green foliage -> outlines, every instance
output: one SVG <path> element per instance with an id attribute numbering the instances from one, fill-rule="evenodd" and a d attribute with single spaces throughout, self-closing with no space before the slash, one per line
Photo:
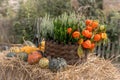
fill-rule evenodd
<path id="1" fill-rule="evenodd" d="M 8 12 L 7 9 L 8 11 L 8 7 L 7 4 L 8 6 L 8 1 L 6 0 L 0 0 L 0 9 L 1 7 L 0 12 L 0 17 L 6 17 Z M 3 6 L 3 4 L 4 4 L 4 5 Z"/>
<path id="2" fill-rule="evenodd" d="M 113 42 L 117 41 L 120 36 L 119 37 L 120 33 L 120 28 L 119 30 L 120 24 L 119 25 L 120 21 L 120 13 L 116 12 L 111 12 L 108 17 L 108 24 L 107 31 L 109 39 Z"/>
<path id="3" fill-rule="evenodd" d="M 2 4 L 3 0 L 0 0 L 0 6 Z"/>
<path id="4" fill-rule="evenodd" d="M 50 15 L 47 15 L 41 19 L 43 20 L 37 23 L 40 23 L 40 27 L 39 25 L 40 29 L 40 36 L 43 38 L 47 38 L 51 36 L 53 36 L 53 26 L 54 28 L 53 23 L 53 18 L 50 18 Z"/>
<path id="5" fill-rule="evenodd" d="M 79 30 L 79 32 L 82 28 L 84 24 L 85 25 L 82 21 L 77 18 L 75 13 L 71 13 L 69 14 L 65 13 L 55 18 L 51 18 L 48 16 L 44 17 L 41 23 L 40 28 L 40 35 L 48 40 L 52 40 L 56 41 L 60 43 L 64 43 L 66 44 L 70 42 L 76 42 L 76 39 L 74 39 L 70 36 L 73 34 L 68 35 L 67 32 L 67 28 L 69 28 L 69 27 L 73 29 L 72 31 L 74 32 L 75 30 Z"/>
<path id="6" fill-rule="evenodd" d="M 36 1 L 32 0 L 27 0 L 27 2 L 23 3 L 25 2 L 21 2 L 20 8 L 19 11 L 17 18 L 20 19 L 29 18 L 27 19 L 32 18 L 33 18 L 37 17 L 39 13 L 38 14 L 36 3 Z"/>
<path id="7" fill-rule="evenodd" d="M 14 31 L 15 37 L 16 42 L 14 43 L 19 43 L 23 42 L 23 38 L 24 36 L 26 40 L 28 40 L 32 41 L 34 37 L 34 19 L 28 19 L 30 20 L 27 19 L 23 19 L 25 20 L 16 21 L 14 24 L 13 33 Z"/>
<path id="8" fill-rule="evenodd" d="M 70 0 L 46 0 L 43 2 L 45 2 L 43 6 L 43 8 L 45 11 L 46 12 L 51 15 L 53 16 L 57 16 L 60 15 L 65 12 L 70 12 L 71 10 Z M 42 0 L 42 1 L 43 1 L 43 0 Z"/>
<path id="9" fill-rule="evenodd" d="M 78 19 L 75 14 L 76 13 L 70 13 L 72 14 L 68 15 L 66 13 L 60 16 L 54 20 L 54 40 L 60 42 L 66 43 L 70 42 L 72 42 L 76 41 L 72 39 L 71 36 L 67 34 L 67 28 L 69 28 L 69 27 L 73 29 L 73 31 L 78 30 L 82 29 L 81 28 L 79 24 L 80 21 Z"/>
<path id="10" fill-rule="evenodd" d="M 99 19 L 101 23 L 102 21 L 104 24 L 105 18 L 104 14 L 102 10 L 102 6 L 103 0 L 78 0 L 80 5 L 81 8 L 82 6 L 82 8 L 79 12 L 79 13 L 83 13 L 81 14 L 87 18 L 95 19 Z"/>
<path id="11" fill-rule="evenodd" d="M 36 19 L 39 15 L 37 14 L 39 14 L 37 10 L 36 1 L 32 0 L 27 0 L 27 2 L 21 2 L 20 9 L 18 14 L 15 20 L 16 20 L 14 23 L 13 27 L 14 27 L 13 31 L 16 36 L 15 35 L 16 43 L 24 42 L 23 41 L 23 37 L 25 37 L 25 39 L 32 41 L 34 37 L 36 28 L 35 25 L 35 17 Z"/>
<path id="12" fill-rule="evenodd" d="M 19 13 L 19 18 L 23 17 L 22 18 L 28 17 L 26 18 L 33 17 L 38 17 L 45 16 L 46 13 L 51 15 L 52 16 L 57 16 L 62 14 L 62 13 L 71 11 L 70 0 L 27 0 L 27 2 L 23 3 L 25 2 L 21 2 L 21 5 Z"/>
<path id="13" fill-rule="evenodd" d="M 70 1 L 68 0 L 28 0 L 25 2 L 21 2 L 20 7 L 20 9 L 14 23 L 14 29 L 13 31 L 16 36 L 15 35 L 16 39 L 15 37 L 17 43 L 22 41 L 22 38 L 24 35 L 25 39 L 29 40 L 33 40 L 34 36 L 36 32 L 36 30 L 35 32 L 36 28 L 35 25 L 36 27 L 35 19 L 40 17 L 45 16 L 46 13 L 51 15 L 48 17 L 52 16 L 52 17 L 60 15 L 64 12 L 69 12 L 71 7 L 70 5 Z M 45 31 L 41 31 L 41 30 L 40 28 L 41 33 L 40 36 L 41 34 L 44 38 L 46 34 L 47 36 L 48 34 L 48 36 L 53 34 L 52 29 L 51 31 L 52 27 L 52 22 L 50 21 L 53 21 L 46 16 L 47 17 L 43 18 L 41 26 L 43 26 L 42 29 L 43 30 Z M 47 31 L 49 32 L 46 32 Z"/>

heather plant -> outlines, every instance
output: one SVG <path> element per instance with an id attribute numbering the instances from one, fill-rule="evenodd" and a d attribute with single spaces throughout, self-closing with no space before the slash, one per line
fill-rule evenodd
<path id="1" fill-rule="evenodd" d="M 37 27 L 40 27 L 40 36 L 43 38 L 47 38 L 53 36 L 53 26 L 54 28 L 53 23 L 53 18 L 50 18 L 50 15 L 45 15 L 47 16 L 43 17 L 41 21 L 37 23 L 40 23 L 40 26 Z"/>

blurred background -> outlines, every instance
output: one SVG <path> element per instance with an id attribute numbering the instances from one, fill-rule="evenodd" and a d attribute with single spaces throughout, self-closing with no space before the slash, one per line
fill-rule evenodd
<path id="1" fill-rule="evenodd" d="M 113 41 L 118 40 L 119 31 L 120 11 L 120 0 L 43 0 L 45 1 L 41 0 L 0 0 L 0 42 L 3 43 L 20 43 L 22 42 L 22 38 L 24 35 L 27 40 L 32 40 L 34 36 L 34 34 L 36 30 L 36 19 L 40 18 L 44 18 L 47 14 L 48 15 L 51 17 L 55 17 L 60 15 L 64 13 L 68 13 L 75 12 L 76 14 L 85 18 L 95 19 L 99 19 L 102 22 L 108 25 L 108 29 L 107 30 L 110 40 Z"/>
<path id="2" fill-rule="evenodd" d="M 107 26 L 107 31 L 109 39 L 109 44 L 106 45 L 107 47 L 103 48 L 103 45 L 102 48 L 97 48 L 98 53 L 100 53 L 105 56 L 104 54 L 106 50 L 103 49 L 108 49 L 107 52 L 108 53 L 114 53 L 119 54 L 120 44 L 120 21 L 120 0 L 0 0 L 0 43 L 15 43 L 13 44 L 22 43 L 23 41 L 23 37 L 27 40 L 33 41 L 34 38 L 36 34 L 39 34 L 38 31 L 40 27 L 45 26 L 51 26 L 50 21 L 49 19 L 48 21 L 48 17 L 50 18 L 54 18 L 60 15 L 65 13 L 69 15 L 72 13 L 77 14 L 75 15 L 79 18 L 88 19 L 99 19 L 102 24 L 106 24 Z M 108 47 L 109 45 L 111 47 Z M 112 52 L 109 52 L 110 51 Z"/>

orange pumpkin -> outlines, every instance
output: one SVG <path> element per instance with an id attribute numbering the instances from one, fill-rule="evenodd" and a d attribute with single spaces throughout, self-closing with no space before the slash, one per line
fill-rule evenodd
<path id="1" fill-rule="evenodd" d="M 87 26 L 86 29 L 87 30 L 91 32 L 93 30 L 91 26 Z"/>
<path id="2" fill-rule="evenodd" d="M 75 38 L 77 38 L 77 40 L 80 36 L 80 32 L 78 31 L 76 31 L 72 33 L 72 37 Z"/>
<path id="3" fill-rule="evenodd" d="M 71 34 L 72 30 L 72 28 L 68 28 L 67 31 L 68 34 Z"/>
<path id="4" fill-rule="evenodd" d="M 82 43 L 83 48 L 91 48 L 91 41 L 89 40 L 87 40 Z"/>
<path id="5" fill-rule="evenodd" d="M 91 38 L 92 36 L 92 32 L 90 32 L 87 30 L 83 30 L 82 33 L 82 35 L 88 38 Z"/>
<path id="6" fill-rule="evenodd" d="M 88 19 L 85 21 L 86 25 L 86 26 L 91 25 L 92 22 L 93 21 Z"/>
<path id="7" fill-rule="evenodd" d="M 28 55 L 28 63 L 30 64 L 34 64 L 38 62 L 40 62 L 38 61 L 42 58 L 42 54 L 37 51 L 33 51 L 32 53 Z"/>
<path id="8" fill-rule="evenodd" d="M 100 41 L 101 39 L 101 35 L 100 34 L 96 34 L 94 37 L 94 41 Z"/>
<path id="9" fill-rule="evenodd" d="M 98 27 L 99 23 L 97 21 L 93 21 L 95 22 L 92 22 L 91 27 L 94 29 Z"/>

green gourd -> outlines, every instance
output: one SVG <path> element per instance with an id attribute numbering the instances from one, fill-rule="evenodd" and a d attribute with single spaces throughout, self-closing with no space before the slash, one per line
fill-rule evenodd
<path id="1" fill-rule="evenodd" d="M 16 53 L 12 52 L 10 52 L 5 56 L 10 57 L 16 57 Z"/>
<path id="2" fill-rule="evenodd" d="M 67 67 L 67 63 L 65 59 L 61 58 L 54 58 L 50 60 L 49 63 L 49 69 L 54 72 L 61 71 L 61 70 L 65 70 Z"/>
<path id="3" fill-rule="evenodd" d="M 18 57 L 20 60 L 27 61 L 28 57 L 28 54 L 24 52 L 20 52 L 18 55 Z"/>

